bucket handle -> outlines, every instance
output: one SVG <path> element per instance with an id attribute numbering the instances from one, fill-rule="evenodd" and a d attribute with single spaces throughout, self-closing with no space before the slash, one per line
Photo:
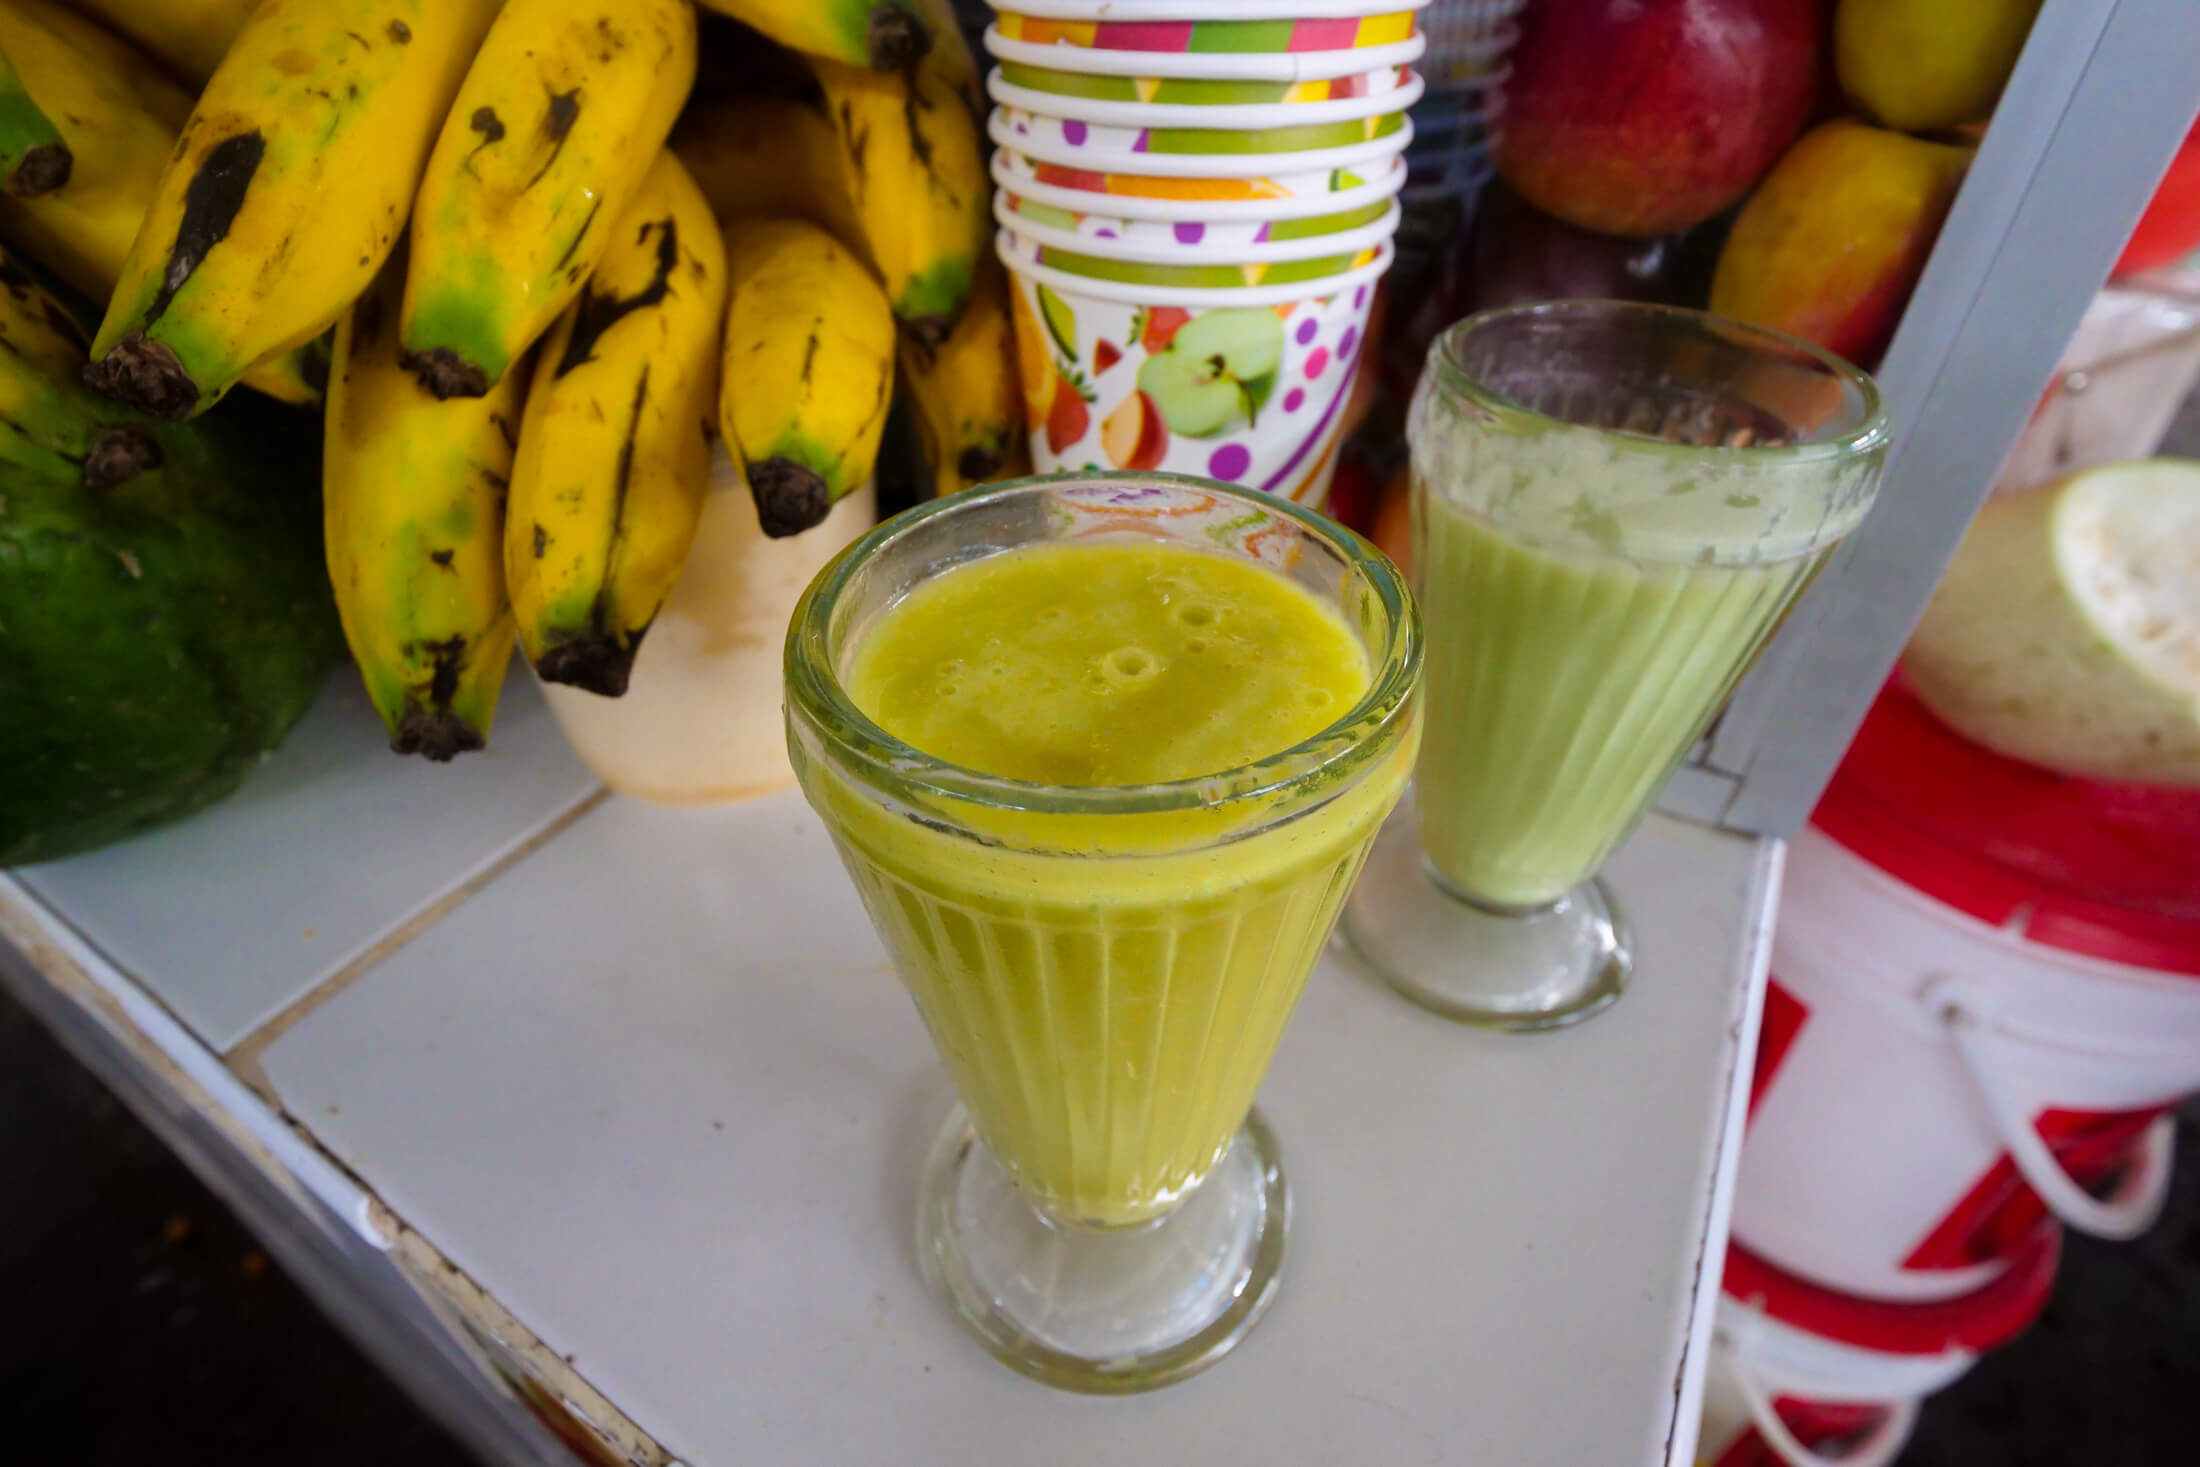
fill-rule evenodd
<path id="1" fill-rule="evenodd" d="M 1780 1417 L 1769 1391 L 1758 1378 L 1750 1360 L 1750 1340 L 1754 1338 L 1753 1320 L 1745 1320 L 1733 1339 L 1730 1357 L 1732 1377 L 1758 1435 L 1790 1467 L 1891 1467 L 1907 1443 L 1918 1415 L 1918 1402 L 1905 1398 L 1882 1403 L 1886 1412 L 1870 1434 L 1838 1458 L 1824 1456 L 1801 1442 Z"/>
<path id="2" fill-rule="evenodd" d="M 1987 1019 L 1964 998 L 1961 984 L 1945 979 L 1928 987 L 1923 998 L 1935 1009 L 2018 1172 L 2054 1214 L 2067 1225 L 2087 1234 L 2113 1240 L 2131 1240 L 2148 1230 L 2158 1218 L 2169 1190 L 2175 1141 L 2175 1118 L 2167 1112 L 2155 1118 L 2143 1135 L 2135 1158 L 2112 1197 L 2097 1200 L 2071 1179 L 2021 1107 L 2010 1099 L 1999 1083 L 1991 1049 L 1999 1041 Z"/>

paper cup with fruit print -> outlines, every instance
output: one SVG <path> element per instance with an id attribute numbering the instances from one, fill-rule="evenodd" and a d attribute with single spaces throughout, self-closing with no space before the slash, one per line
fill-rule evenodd
<path id="1" fill-rule="evenodd" d="M 1189 177 L 1148 172 L 1114 174 L 1033 158 L 1008 145 L 995 148 L 991 174 L 997 186 L 1046 203 L 1082 212 L 1101 210 L 1127 217 L 1168 221 L 1237 221 L 1306 217 L 1354 207 L 1391 194 L 1405 182 L 1401 150 L 1385 140 L 1382 151 L 1351 166 L 1304 172 L 1286 171 L 1277 176 Z"/>
<path id="2" fill-rule="evenodd" d="M 1035 45 L 1173 56 L 1287 55 L 1344 50 L 1363 50 L 1401 43 L 1415 34 L 1415 14 L 1428 0 L 1171 0 L 1150 4 L 1132 0 L 1019 0 L 1014 9 L 998 9 L 994 25 L 1004 38 Z"/>
<path id="3" fill-rule="evenodd" d="M 997 68 L 987 79 L 988 92 L 1022 136 L 1100 151 L 1165 154 L 1247 154 L 1297 152 L 1352 145 L 1390 135 L 1405 125 L 1405 113 L 1422 99 L 1426 84 L 1410 73 L 1401 86 L 1381 94 L 1326 101 L 1246 105 L 1104 101 L 1029 89 L 1008 83 Z"/>
<path id="4" fill-rule="evenodd" d="M 1372 103 L 1401 90 L 1414 75 L 1407 66 L 1398 65 L 1328 77 L 1290 81 L 1226 76 L 1145 77 L 1086 73 L 1001 58 L 996 74 L 1005 88 L 1021 93 L 1061 97 L 1064 107 L 1075 110 L 1090 104 L 1151 107 L 1224 107 Z M 1345 110 L 1336 116 L 1364 115 Z"/>
<path id="5" fill-rule="evenodd" d="M 1369 218 L 1345 228 L 1321 227 L 1325 220 L 1283 221 L 1275 228 L 1233 225 L 1234 234 L 1194 223 L 1128 236 L 1043 206 L 1011 207 L 1011 195 L 995 194 L 995 221 L 1026 247 L 1027 257 L 1086 273 L 1138 283 L 1235 286 L 1268 283 L 1258 270 L 1237 279 L 1242 267 L 1325 261 L 1332 262 L 1305 275 L 1280 276 L 1277 282 L 1348 269 L 1368 262 L 1361 254 L 1376 248 L 1396 231 L 1399 217 L 1396 201 L 1387 201 Z M 1093 272 L 1049 257 L 1053 253 L 1169 267 L 1173 273 Z M 1186 269 L 1208 275 L 1181 274 Z"/>
<path id="6" fill-rule="evenodd" d="M 1057 211 L 1081 222 L 1076 226 L 1084 230 L 1086 219 L 1126 236 L 1135 230 L 1171 234 L 1179 223 L 1212 227 L 1257 226 L 1280 221 L 1318 225 L 1325 220 L 1337 220 L 1336 228 L 1348 228 L 1373 217 L 1406 184 L 1405 166 L 1395 157 L 1384 159 L 1366 171 L 1338 170 L 1327 175 L 1327 191 L 1278 199 L 1191 200 L 1072 186 L 1076 183 L 1106 182 L 1106 175 L 1089 175 L 1023 160 L 1020 172 L 1007 149 L 995 149 L 990 166 L 993 181 L 1017 209 L 1026 202 Z M 1180 184 L 1187 181 L 1131 179 L 1132 183 Z M 1041 175 L 1072 180 L 1064 183 L 1043 181 Z M 1351 223 L 1342 222 L 1344 215 L 1366 216 Z"/>
<path id="7" fill-rule="evenodd" d="M 1260 251 L 1284 245 L 1300 256 L 1338 247 L 1340 238 L 1385 220 L 1395 207 L 1395 192 L 1404 183 L 1402 175 L 1391 181 L 1384 197 L 1343 212 L 1292 219 L 1207 221 L 1192 216 L 1174 221 L 1126 218 L 1112 213 L 1063 208 L 1004 189 L 995 195 L 995 217 L 1002 225 L 1045 242 L 1073 248 L 1089 247 L 1139 258 L 1150 249 L 1160 261 L 1262 258 Z"/>
<path id="8" fill-rule="evenodd" d="M 1267 54 L 1194 52 L 1186 53 L 1116 50 L 1009 39 L 996 23 L 984 32 L 984 48 L 1005 66 L 1011 63 L 1098 78 L 1124 78 L 1147 84 L 1185 79 L 1207 79 L 1291 84 L 1326 80 L 1411 65 L 1427 51 L 1428 40 L 1417 32 L 1398 42 L 1350 49 Z"/>
<path id="9" fill-rule="evenodd" d="M 1401 113 L 1340 125 L 1347 129 L 1372 130 L 1375 134 L 1360 141 L 1271 152 L 1211 151 L 1238 146 L 1254 135 L 1222 129 L 1158 129 L 1141 131 L 1142 147 L 1100 147 L 1091 128 L 996 107 L 988 120 L 988 134 L 996 145 L 1012 152 L 1011 167 L 1050 164 L 1070 173 L 1107 180 L 1100 190 L 1115 192 L 1118 178 L 1200 181 L 1216 185 L 1210 190 L 1182 187 L 1159 197 L 1234 199 L 1273 199 L 1331 192 L 1330 176 L 1339 171 L 1365 172 L 1406 151 L 1413 139 L 1412 125 Z M 1305 142 L 1305 133 L 1334 129 L 1339 124 L 1324 124 L 1322 129 L 1281 129 L 1292 142 Z"/>
<path id="10" fill-rule="evenodd" d="M 1034 462 L 1039 469 L 1157 469 L 1194 474 L 1261 489 L 1317 508 L 1326 498 L 1347 400 L 1358 368 L 1376 283 L 1391 259 L 1387 242 L 1370 264 L 1313 282 L 1224 290 L 1172 289 L 1089 279 L 1023 258 L 1005 236 L 996 245 L 1012 276 L 1012 307 Z"/>

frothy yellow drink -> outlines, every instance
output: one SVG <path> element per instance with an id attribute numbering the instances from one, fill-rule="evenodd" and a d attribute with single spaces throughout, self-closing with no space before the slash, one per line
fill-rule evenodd
<path id="1" fill-rule="evenodd" d="M 1078 791 L 1220 777 L 1321 734 L 1366 695 L 1373 673 L 1359 639 L 1330 606 L 1276 570 L 1169 542 L 1106 538 L 1045 543 L 982 558 L 931 577 L 877 614 L 846 653 L 843 682 L 854 704 L 893 737 L 946 764 L 1045 787 L 1018 808 L 894 807 L 818 764 L 803 771 L 978 1128 L 999 1160 L 1060 1217 L 1099 1225 L 1129 1224 L 1161 1213 L 1217 1160 L 1238 1128 L 1376 828 L 1403 790 L 1414 739 L 1392 737 L 1375 761 L 1313 795 L 1298 787 L 1282 808 L 1244 799 L 1145 814 L 1079 809 Z"/>

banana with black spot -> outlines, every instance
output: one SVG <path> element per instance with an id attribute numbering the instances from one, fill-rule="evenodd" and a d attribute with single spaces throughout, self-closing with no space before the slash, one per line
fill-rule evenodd
<path id="1" fill-rule="evenodd" d="M 438 400 L 399 360 L 398 312 L 402 296 L 403 255 L 400 251 L 337 328 L 326 415 L 323 466 L 324 526 L 327 561 L 342 626 L 395 752 L 442 761 L 485 746 L 516 635 L 502 566 L 504 509 L 528 373 L 517 366 L 483 397 Z"/>
<path id="2" fill-rule="evenodd" d="M 409 361 L 438 395 L 480 395 L 575 299 L 612 240 L 612 230 L 664 143 L 695 78 L 697 23 L 690 0 L 508 0 L 474 60 L 428 163 L 414 207 L 402 340 Z"/>
<path id="3" fill-rule="evenodd" d="M 822 521 L 832 505 L 872 476 L 891 398 L 896 334 L 891 309 L 875 278 L 850 249 L 807 220 L 737 222 L 726 237 L 731 289 L 724 336 L 719 411 L 724 436 L 745 471 L 765 535 L 776 539 L 796 534 Z"/>
<path id="4" fill-rule="evenodd" d="M 90 380 L 100 391 L 162 417 L 188 418 L 216 401 L 253 362 L 304 344 L 327 330 L 366 287 L 401 236 L 422 171 L 466 68 L 498 8 L 497 0 L 318 0 L 313 4 L 264 3 L 254 11 L 207 84 L 162 175 L 95 338 Z"/>
<path id="5" fill-rule="evenodd" d="M 712 426 L 727 283 L 724 243 L 707 201 L 677 157 L 662 152 L 613 231 L 615 242 L 576 301 L 547 336 L 526 405 L 507 509 L 504 552 L 507 578 L 522 646 L 540 677 L 610 697 L 623 696 L 642 639 L 675 586 L 695 536 L 709 479 L 708 432 Z"/>

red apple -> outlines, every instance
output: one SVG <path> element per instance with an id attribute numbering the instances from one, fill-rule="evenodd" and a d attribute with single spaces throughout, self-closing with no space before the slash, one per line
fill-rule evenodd
<path id="1" fill-rule="evenodd" d="M 1126 470 L 1149 470 L 1158 467 L 1166 454 L 1169 438 L 1167 427 L 1151 398 L 1144 391 L 1135 391 L 1103 419 L 1101 430 L 1102 449 L 1112 466 Z"/>
<path id="2" fill-rule="evenodd" d="M 1582 230 L 1537 209 L 1498 181 L 1486 190 L 1477 204 L 1470 255 L 1468 291 L 1475 309 L 1568 298 L 1604 298 L 1663 302 L 1670 300 L 1670 251 L 1667 239 L 1635 240 Z"/>
<path id="3" fill-rule="evenodd" d="M 1167 350 L 1176 333 L 1192 316 L 1187 309 L 1164 306 L 1155 306 L 1144 308 L 1139 339 L 1142 346 L 1149 354 Z"/>
<path id="4" fill-rule="evenodd" d="M 1533 205 L 1569 223 L 1601 233 L 1641 238 L 1668 234 L 1701 222 L 1732 205 L 1781 154 L 1808 117 L 1818 90 L 1821 0 L 1539 0 L 1522 11 L 1496 165 L 1502 177 Z"/>
<path id="5" fill-rule="evenodd" d="M 1090 423 L 1089 408 L 1081 387 L 1071 376 L 1064 374 L 1056 378 L 1054 399 L 1044 420 L 1050 453 L 1061 454 L 1085 435 Z"/>

